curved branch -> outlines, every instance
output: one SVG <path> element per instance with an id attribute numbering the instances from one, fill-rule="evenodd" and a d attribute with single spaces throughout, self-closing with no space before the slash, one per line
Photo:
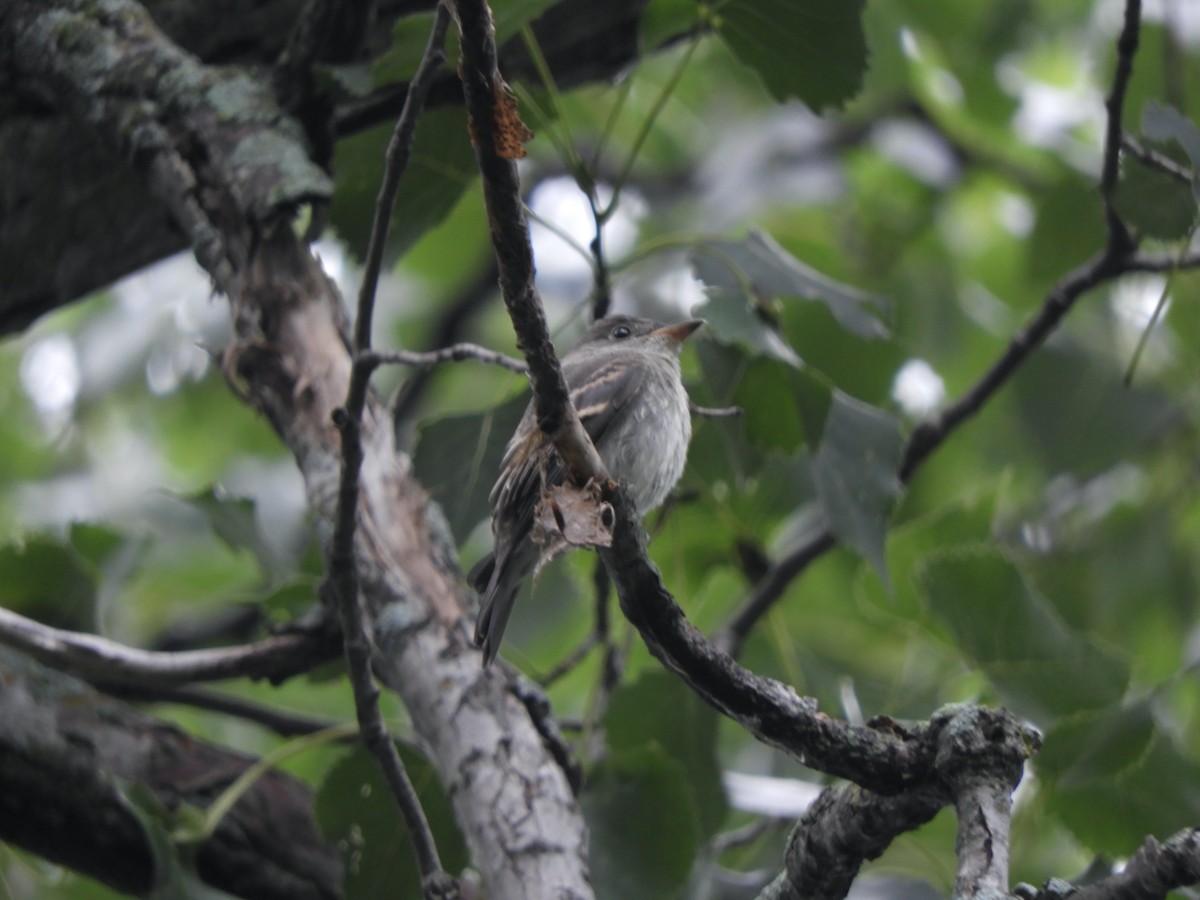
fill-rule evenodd
<path id="1" fill-rule="evenodd" d="M 328 636 L 306 633 L 292 633 L 273 636 L 245 645 L 213 649 L 180 651 L 149 651 L 130 647 L 96 635 L 69 631 L 46 626 L 6 609 L 0 608 L 0 643 L 23 650 L 41 661 L 89 679 L 108 682 L 164 687 L 196 682 L 241 678 L 264 679 L 277 683 L 306 672 L 336 657 L 338 643 Z"/>

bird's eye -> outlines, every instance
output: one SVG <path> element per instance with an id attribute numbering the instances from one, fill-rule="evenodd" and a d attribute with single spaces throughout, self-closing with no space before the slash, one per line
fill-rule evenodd
<path id="1" fill-rule="evenodd" d="M 615 339 L 621 339 L 628 338 L 631 334 L 631 329 L 625 325 L 618 325 L 611 330 L 610 336 Z"/>

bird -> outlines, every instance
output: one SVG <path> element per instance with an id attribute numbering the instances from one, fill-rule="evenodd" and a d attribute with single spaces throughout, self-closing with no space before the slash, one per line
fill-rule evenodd
<path id="1" fill-rule="evenodd" d="M 680 373 L 680 355 L 684 342 L 705 322 L 696 318 L 672 324 L 620 314 L 596 320 L 560 361 L 571 401 L 609 474 L 622 485 L 640 515 L 660 506 L 683 473 L 691 436 L 689 401 Z M 543 489 L 562 483 L 569 473 L 549 438 L 538 428 L 532 400 L 506 447 L 490 497 L 494 550 L 475 565 L 467 577 L 482 598 L 473 642 L 482 649 L 485 668 L 495 660 L 519 590 L 538 561 L 539 549 L 531 538 L 536 509 Z"/>

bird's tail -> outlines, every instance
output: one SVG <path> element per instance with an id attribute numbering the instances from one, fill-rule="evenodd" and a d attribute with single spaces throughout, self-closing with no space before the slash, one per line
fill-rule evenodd
<path id="1" fill-rule="evenodd" d="M 477 620 L 474 635 L 474 643 L 483 650 L 483 666 L 489 666 L 496 657 L 525 573 L 512 571 L 522 568 L 510 559 L 498 560 L 490 553 L 474 566 L 468 576 L 469 581 L 481 595 L 481 607 Z"/>

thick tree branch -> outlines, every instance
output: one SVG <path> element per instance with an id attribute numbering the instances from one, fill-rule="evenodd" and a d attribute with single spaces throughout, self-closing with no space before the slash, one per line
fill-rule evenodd
<path id="1" fill-rule="evenodd" d="M 1070 895 L 1072 900 L 1164 900 L 1172 890 L 1200 883 L 1200 828 L 1192 827 L 1179 832 L 1162 844 L 1150 836 L 1120 872 L 1094 884 L 1082 887 Z"/>
<path id="2" fill-rule="evenodd" d="M 4 785 L 0 807 L 0 838 L 87 874 L 121 891 L 146 896 L 155 882 L 155 851 L 124 790 L 135 783 L 145 786 L 166 810 L 178 810 L 183 803 L 205 808 L 254 761 L 204 742 L 94 691 L 69 676 L 40 666 L 12 650 L 0 649 L 0 782 Z M 214 835 L 198 848 L 197 868 L 205 882 L 232 895 L 273 900 L 330 900 L 341 896 L 342 867 L 339 853 L 321 839 L 313 822 L 311 790 L 289 776 L 271 772 L 260 778 L 223 818 Z"/>
<path id="3" fill-rule="evenodd" d="M 788 685 L 751 673 L 707 640 L 687 619 L 664 586 L 656 569 L 645 554 L 646 537 L 633 507 L 619 490 L 608 496 L 616 515 L 613 546 L 598 550 L 617 589 L 623 612 L 641 634 L 651 652 L 713 707 L 740 724 L 758 739 L 785 752 L 811 768 L 845 778 L 886 796 L 931 782 L 937 748 L 931 740 L 928 725 L 906 732 L 887 722 L 855 727 L 819 712 L 815 699 L 801 697 Z"/>

